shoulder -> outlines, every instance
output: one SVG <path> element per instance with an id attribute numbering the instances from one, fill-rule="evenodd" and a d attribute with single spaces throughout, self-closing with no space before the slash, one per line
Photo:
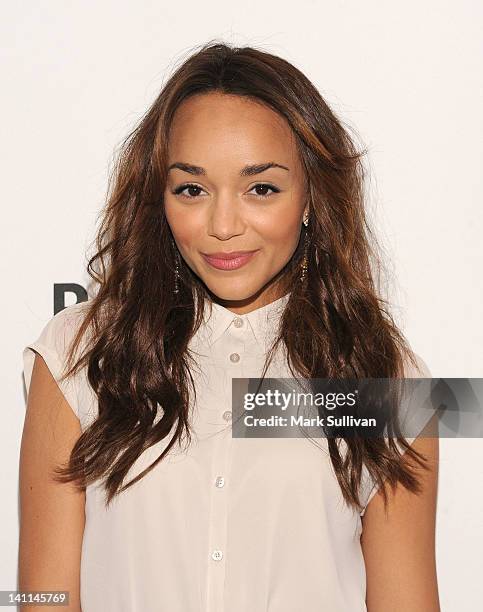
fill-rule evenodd
<path id="1" fill-rule="evenodd" d="M 44 324 L 36 341 L 36 343 L 44 346 L 55 353 L 62 359 L 65 353 L 78 330 L 81 323 L 87 311 L 91 304 L 91 300 L 68 306 L 54 315 Z"/>
<path id="2" fill-rule="evenodd" d="M 78 375 L 63 379 L 63 375 L 71 345 L 82 321 L 91 304 L 91 300 L 69 306 L 52 316 L 43 326 L 36 339 L 24 347 L 22 353 L 25 384 L 28 398 L 36 355 L 40 355 L 44 361 L 76 415 L 80 418 L 81 412 L 78 402 L 79 379 Z M 85 340 L 83 337 L 77 350 L 82 351 Z"/>
<path id="3" fill-rule="evenodd" d="M 76 326 L 82 320 L 92 304 L 92 299 L 89 300 L 70 305 L 57 312 L 51 319 L 54 325 L 59 326 L 65 326 L 69 327 Z"/>
<path id="4" fill-rule="evenodd" d="M 407 355 L 404 361 L 404 376 L 407 378 L 431 378 L 431 373 L 429 368 L 427 364 L 421 357 L 421 356 L 414 352 L 412 352 L 412 359 Z"/>

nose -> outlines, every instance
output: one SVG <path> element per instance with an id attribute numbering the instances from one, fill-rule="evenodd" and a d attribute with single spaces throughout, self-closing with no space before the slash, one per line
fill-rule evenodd
<path id="1" fill-rule="evenodd" d="M 240 206 L 235 197 L 228 195 L 216 198 L 212 203 L 209 209 L 208 230 L 209 234 L 221 240 L 227 240 L 233 236 L 242 234 L 244 230 L 244 224 L 240 210 Z"/>

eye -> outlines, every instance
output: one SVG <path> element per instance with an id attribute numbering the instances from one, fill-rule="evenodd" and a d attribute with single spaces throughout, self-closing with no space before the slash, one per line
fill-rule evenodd
<path id="1" fill-rule="evenodd" d="M 192 183 L 187 183 L 179 186 L 172 191 L 173 194 L 180 195 L 186 199 L 194 199 L 198 197 L 201 191 L 203 191 L 201 187 Z M 265 198 L 269 197 L 275 193 L 280 193 L 279 189 L 272 185 L 267 183 L 258 183 L 250 191 L 256 190 L 255 197 L 261 198 Z M 271 193 L 267 193 L 267 189 L 271 191 Z M 182 193 L 186 191 L 188 193 Z"/>
<path id="2" fill-rule="evenodd" d="M 199 191 L 203 191 L 201 187 L 195 184 L 190 183 L 181 185 L 174 189 L 172 193 L 176 195 L 180 195 L 187 199 L 194 199 L 199 196 Z M 189 195 L 182 193 L 186 190 L 191 194 Z"/>
<path id="3" fill-rule="evenodd" d="M 257 197 L 261 198 L 265 198 L 269 197 L 275 193 L 279 193 L 280 191 L 279 189 L 274 186 L 267 183 L 259 183 L 253 187 L 251 191 L 254 189 L 257 190 L 257 193 L 253 194 Z M 271 193 L 267 194 L 266 190 L 271 189 Z"/>

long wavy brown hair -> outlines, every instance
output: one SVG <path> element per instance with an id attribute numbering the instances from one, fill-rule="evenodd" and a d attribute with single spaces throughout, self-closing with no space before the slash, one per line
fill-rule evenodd
<path id="1" fill-rule="evenodd" d="M 178 105 L 192 95 L 214 91 L 248 97 L 266 105 L 287 120 L 295 136 L 308 184 L 310 224 L 301 230 L 301 239 L 292 259 L 279 274 L 292 290 L 280 321 L 279 333 L 267 356 L 262 378 L 278 345 L 284 343 L 291 371 L 304 378 L 403 378 L 408 360 L 417 368 L 417 360 L 395 323 L 375 281 L 383 267 L 376 238 L 372 232 L 365 209 L 363 151 L 358 150 L 347 126 L 337 117 L 308 78 L 288 61 L 254 47 L 234 47 L 214 40 L 198 48 L 176 68 L 147 112 L 123 143 L 110 178 L 106 203 L 95 240 L 96 250 L 86 267 L 97 288 L 71 345 L 63 376 L 71 376 L 83 366 L 98 400 L 98 415 L 75 442 L 68 465 L 56 469 L 56 479 L 83 487 L 102 478 L 106 493 L 106 504 L 154 468 L 184 435 L 191 440 L 189 399 L 196 391 L 190 369 L 193 363 L 188 344 L 201 323 L 205 299 L 211 293 L 180 257 L 180 289 L 174 293 L 176 248 L 165 214 L 163 200 L 167 175 L 167 148 L 171 123 Z M 345 501 L 361 510 L 360 486 L 363 464 L 387 500 L 385 484 L 395 487 L 398 482 L 413 492 L 421 492 L 411 458 L 424 468 L 424 455 L 416 452 L 403 437 L 328 438 L 329 453 Z M 148 448 L 166 438 L 170 442 L 155 461 L 128 483 L 123 483 L 132 464 Z M 308 270 L 304 284 L 298 283 L 304 233 L 308 232 Z M 75 350 L 86 336 L 90 336 L 82 355 L 74 360 Z M 341 453 L 341 440 L 345 440 L 347 453 Z M 401 454 L 395 440 L 405 449 Z"/>

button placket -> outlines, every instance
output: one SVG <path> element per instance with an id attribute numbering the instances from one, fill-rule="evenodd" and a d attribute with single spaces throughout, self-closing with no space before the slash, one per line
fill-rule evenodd
<path id="1" fill-rule="evenodd" d="M 206 612 L 224 612 L 224 593 L 227 533 L 227 476 L 231 467 L 231 450 L 232 443 L 231 428 L 218 433 L 214 442 L 215 446 L 212 457 L 212 473 L 210 501 L 210 519 L 207 556 L 208 555 Z"/>
<path id="2" fill-rule="evenodd" d="M 226 550 L 228 517 L 227 513 L 232 452 L 232 430 L 231 426 L 232 416 L 231 406 L 224 404 L 221 408 L 221 418 L 227 426 L 217 433 L 212 458 L 212 473 L 210 500 L 210 519 L 207 554 L 207 587 L 206 612 L 225 612 L 224 605 L 224 597 L 225 571 L 228 551 Z M 215 355 L 223 370 L 224 385 L 226 383 L 226 397 L 231 397 L 232 378 L 242 376 L 243 367 L 243 357 L 246 341 L 247 322 L 240 317 L 234 317 L 223 341 L 217 348 Z"/>
<path id="3" fill-rule="evenodd" d="M 232 418 L 232 412 L 228 410 L 224 412 L 222 416 L 223 418 L 226 422 L 230 422 Z"/>
<path id="4" fill-rule="evenodd" d="M 240 316 L 234 316 L 232 320 L 231 324 L 228 328 L 228 336 L 227 343 L 229 344 L 231 351 L 227 356 L 229 361 L 232 365 L 228 370 L 228 385 L 231 390 L 231 379 L 234 377 L 243 377 L 243 356 L 245 349 L 247 328 L 248 322 Z M 221 418 L 227 423 L 231 423 L 232 419 L 232 410 L 226 409 L 221 413 Z"/>

